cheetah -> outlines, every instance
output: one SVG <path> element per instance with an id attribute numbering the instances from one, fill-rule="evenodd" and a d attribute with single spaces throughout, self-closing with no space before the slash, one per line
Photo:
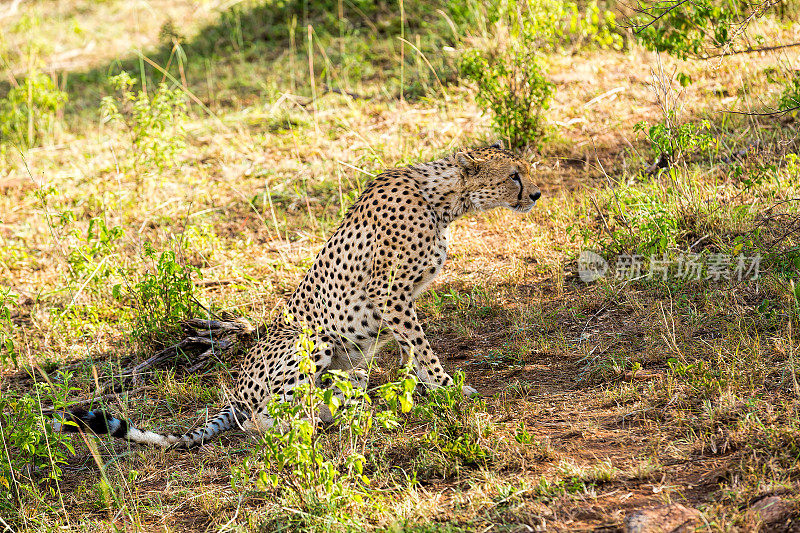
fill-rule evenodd
<path id="1" fill-rule="evenodd" d="M 531 165 L 498 143 L 489 147 L 457 152 L 436 161 L 386 170 L 372 180 L 347 213 L 285 305 L 284 314 L 269 326 L 267 335 L 247 352 L 229 404 L 204 426 L 181 435 L 166 435 L 137 429 L 129 423 L 103 411 L 73 411 L 65 416 L 75 424 L 59 424 L 61 430 L 74 432 L 86 429 L 135 442 L 166 447 L 191 448 L 205 443 L 222 432 L 237 427 L 252 431 L 268 431 L 274 424 L 266 413 L 266 406 L 273 398 L 291 402 L 295 388 L 310 378 L 300 371 L 298 343 L 302 323 L 313 334 L 315 372 L 312 380 L 320 387 L 327 372 L 335 370 L 346 372 L 357 386 L 366 387 L 367 374 L 364 369 L 381 346 L 393 336 L 402 349 L 402 364 L 413 363 L 419 382 L 430 388 L 450 385 L 453 381 L 431 349 L 415 312 L 414 301 L 440 272 L 447 256 L 448 227 L 455 219 L 470 212 L 505 207 L 521 213 L 530 212 L 542 194 L 531 179 Z M 477 394 L 474 388 L 464 385 L 464 395 Z"/>

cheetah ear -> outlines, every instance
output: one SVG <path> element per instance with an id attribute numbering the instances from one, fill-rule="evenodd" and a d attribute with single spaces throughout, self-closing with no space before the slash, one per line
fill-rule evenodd
<path id="1" fill-rule="evenodd" d="M 496 142 L 491 145 L 490 144 L 490 148 L 495 148 L 501 150 L 505 149 L 504 148 L 504 145 L 502 140 L 497 140 Z"/>
<path id="2" fill-rule="evenodd" d="M 457 162 L 467 174 L 475 173 L 478 169 L 478 163 L 475 159 L 465 152 L 461 151 L 457 152 L 455 157 Z"/>

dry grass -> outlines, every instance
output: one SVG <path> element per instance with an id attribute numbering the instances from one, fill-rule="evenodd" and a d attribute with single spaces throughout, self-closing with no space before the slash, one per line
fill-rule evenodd
<path id="1" fill-rule="evenodd" d="M 500 211 L 468 216 L 453 225 L 449 263 L 431 291 L 418 302 L 432 346 L 482 394 L 486 405 L 464 410 L 464 427 L 477 428 L 487 460 L 471 464 L 442 452 L 425 440 L 429 422 L 411 415 L 400 433 L 377 434 L 367 457 L 375 498 L 346 508 L 338 523 L 323 512 L 309 515 L 283 491 L 234 487 L 231 473 L 253 452 L 254 438 L 234 434 L 188 455 L 141 448 L 107 440 L 77 440 L 59 485 L 44 488 L 6 521 L 22 528 L 219 530 L 223 529 L 445 531 L 529 530 L 544 524 L 556 530 L 619 530 L 627 511 L 677 500 L 702 509 L 709 531 L 752 530 L 762 526 L 748 506 L 766 494 L 783 494 L 794 502 L 798 481 L 795 370 L 797 314 L 784 277 L 770 273 L 757 283 L 631 283 L 608 279 L 586 286 L 575 276 L 582 227 L 599 236 L 622 190 L 656 191 L 682 219 L 676 249 L 685 249 L 700 238 L 710 252 L 730 252 L 763 210 L 797 195 L 797 176 L 786 172 L 784 154 L 797 150 L 796 121 L 721 118 L 720 109 L 749 107 L 776 98 L 781 86 L 767 82 L 762 73 L 776 58 L 736 56 L 713 64 L 660 58 L 635 46 L 624 52 L 593 51 L 547 57 L 557 90 L 549 115 L 554 133 L 534 159 L 544 200 L 529 216 Z M 37 366 L 72 370 L 79 399 L 156 349 L 128 335 L 138 311 L 131 301 L 113 297 L 112 285 L 133 286 L 154 268 L 143 247 L 177 251 L 181 261 L 200 269 L 195 298 L 206 308 L 266 321 L 296 284 L 362 184 L 383 168 L 429 159 L 491 138 L 488 118 L 479 112 L 469 87 L 447 86 L 448 98 L 400 99 L 386 88 L 396 84 L 398 49 L 379 38 L 375 48 L 395 62 L 352 84 L 365 99 L 326 92 L 311 106 L 301 30 L 296 58 L 276 44 L 262 58 L 236 56 L 189 70 L 189 87 L 207 109 L 192 103 L 186 141 L 176 166 L 161 172 L 128 168 L 128 138 L 112 125 L 100 123 L 96 108 L 69 107 L 53 138 L 41 148 L 0 152 L 0 287 L 18 298 L 11 309 L 21 369 L 2 369 L 0 391 L 13 397 L 31 389 Z M 41 21 L 30 32 L 46 45 L 39 55 L 83 106 L 104 85 L 91 82 L 91 73 L 136 50 L 155 51 L 164 21 L 178 20 L 185 35 L 214 21 L 226 4 L 211 2 L 41 2 L 26 2 L 0 20 L 9 27 L 33 12 Z M 695 81 L 680 93 L 682 118 L 711 118 L 725 155 L 758 140 L 764 161 L 778 164 L 780 181 L 744 189 L 721 157 L 692 163 L 681 175 L 686 198 L 675 200 L 668 177 L 644 178 L 640 172 L 654 157 L 633 124 L 658 121 L 663 114 L 649 86 L 657 71 L 687 73 Z M 174 430 L 198 423 L 217 406 L 235 360 L 207 368 L 198 376 L 185 376 L 181 362 L 148 375 L 145 388 L 109 400 L 110 407 L 147 428 Z M 124 234 L 76 268 L 74 254 L 97 242 L 85 239 L 91 221 L 100 219 Z M 20 51 L 28 34 L 11 30 L 0 42 L 14 78 L 26 65 Z M 373 380 L 387 382 L 399 357 L 391 345 L 379 358 Z M 330 54 L 340 45 L 360 51 L 358 37 L 325 43 Z M 779 226 L 767 224 L 765 243 L 781 235 Z M 335 449 L 336 428 L 324 435 L 326 449 Z M 346 74 L 332 62 L 330 80 L 341 81 Z M 793 202 L 779 208 L 796 216 Z M 102 264 L 116 269 L 102 279 Z M 327 63 L 317 52 L 317 68 Z"/>

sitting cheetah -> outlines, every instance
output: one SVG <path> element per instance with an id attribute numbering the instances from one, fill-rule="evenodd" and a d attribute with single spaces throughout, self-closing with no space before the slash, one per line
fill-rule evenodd
<path id="1" fill-rule="evenodd" d="M 284 316 L 269 327 L 267 336 L 248 351 L 229 405 L 202 427 L 182 435 L 164 435 L 139 429 L 102 411 L 74 411 L 66 416 L 77 424 L 63 425 L 64 432 L 86 428 L 138 443 L 187 448 L 198 446 L 224 431 L 236 427 L 261 431 L 272 428 L 272 420 L 264 413 L 267 402 L 274 397 L 290 402 L 295 387 L 303 381 L 296 344 L 303 323 L 315 331 L 313 359 L 316 365 L 315 384 L 320 385 L 324 373 L 335 369 L 348 372 L 356 385 L 366 386 L 365 366 L 391 334 L 403 350 L 403 365 L 412 359 L 419 380 L 428 387 L 446 386 L 453 381 L 432 351 L 417 318 L 413 303 L 439 273 L 446 259 L 448 226 L 453 220 L 471 211 L 482 211 L 501 206 L 527 214 L 542 194 L 531 180 L 529 164 L 497 144 L 486 148 L 459 152 L 437 161 L 384 171 L 371 182 L 349 210 L 337 231 L 331 236 L 286 305 Z M 473 394 L 477 391 L 465 385 L 463 394 Z"/>

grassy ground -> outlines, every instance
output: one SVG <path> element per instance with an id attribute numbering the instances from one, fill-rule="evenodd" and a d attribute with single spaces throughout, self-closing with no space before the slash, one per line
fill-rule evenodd
<path id="1" fill-rule="evenodd" d="M 2 500 L 0 522 L 12 529 L 321 530 L 443 531 L 622 530 L 623 518 L 634 510 L 677 501 L 702 511 L 701 531 L 797 529 L 800 440 L 795 353 L 799 291 L 795 291 L 798 212 L 797 122 L 793 116 L 760 118 L 725 114 L 724 109 L 760 109 L 777 101 L 782 85 L 765 74 L 777 56 L 739 56 L 713 62 L 678 62 L 631 45 L 622 52 L 589 49 L 546 56 L 556 91 L 548 117 L 551 132 L 540 152 L 528 151 L 544 198 L 529 216 L 500 211 L 468 216 L 453 224 L 449 261 L 442 275 L 417 304 L 429 339 L 450 373 L 460 370 L 483 398 L 438 405 L 436 397 L 414 396 L 420 408 L 402 416 L 399 430 L 376 429 L 361 441 L 371 482 L 365 499 L 312 506 L 286 487 L 269 488 L 252 481 L 247 469 L 272 471 L 260 462 L 258 438 L 235 433 L 191 453 L 164 452 L 102 439 L 72 437 L 58 480 L 47 479 L 48 467 L 20 467 L 13 457 L 25 444 L 8 440 L 24 423 L 4 427 L 4 461 L 15 466 L 0 481 L 23 488 L 15 500 Z M 314 78 L 309 75 L 308 34 L 303 10 L 210 2 L 29 2 L 0 16 L 6 76 L 0 96 L 20 82 L 33 57 L 68 93 L 69 101 L 42 144 L 22 152 L 6 147 L 0 154 L 0 321 L 20 366 L 0 366 L 0 386 L 7 410 L 21 408 L 38 381 L 63 389 L 68 371 L 68 400 L 83 400 L 180 336 L 175 324 L 188 312 L 242 315 L 259 324 L 273 316 L 366 181 L 381 169 L 430 159 L 493 139 L 488 118 L 475 106 L 473 88 L 455 82 L 456 51 L 483 38 L 483 28 L 428 5 L 402 13 L 382 6 L 367 14 L 348 2 L 331 5 L 330 14 L 311 13 Z M 105 404 L 143 427 L 173 432 L 200 423 L 221 404 L 236 362 L 233 356 L 188 373 L 192 360 L 174 359 L 104 397 Z M 114 93 L 106 78 L 124 68 L 148 81 L 150 95 L 163 77 L 158 64 L 189 93 L 184 145 L 162 161 L 157 148 L 134 145 L 135 133 L 101 119 L 101 97 Z M 706 265 L 714 254 L 762 256 L 760 280 L 615 279 L 612 273 L 589 285 L 579 279 L 577 257 L 582 248 L 598 251 L 613 265 L 620 254 L 700 253 Z M 688 154 L 668 171 L 647 174 L 656 153 L 635 123 L 663 121 L 666 106 L 683 122 L 707 119 L 714 146 Z M 400 354 L 392 344 L 379 357 L 371 376 L 376 384 L 391 381 Z M 343 453 L 346 429 L 331 426 L 320 438 L 329 457 Z M 773 494 L 782 497 L 778 518 L 757 514 L 758 502 Z M 45 387 L 28 412 L 54 403 Z M 36 448 L 47 459 L 60 445 L 47 441 Z M 678 71 L 693 79 L 684 89 L 673 79 Z M 396 39 L 401 32 L 424 56 Z M 658 101 L 667 86 L 675 101 Z M 168 126 L 167 143 L 180 136 Z"/>

